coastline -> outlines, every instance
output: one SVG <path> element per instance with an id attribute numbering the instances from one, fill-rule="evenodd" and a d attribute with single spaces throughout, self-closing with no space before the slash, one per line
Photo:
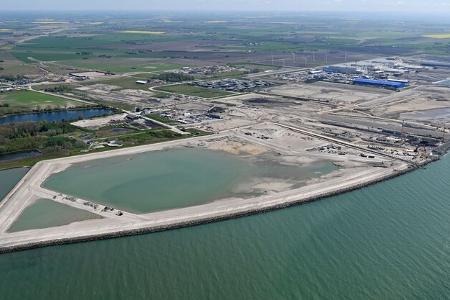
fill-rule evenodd
<path id="1" fill-rule="evenodd" d="M 252 215 L 297 205 L 305 204 L 335 195 L 349 192 L 399 176 L 417 169 L 416 167 L 403 163 L 393 168 L 372 168 L 349 176 L 348 172 L 333 179 L 320 182 L 296 189 L 249 199 L 225 199 L 202 205 L 140 215 L 138 220 L 131 216 L 127 219 L 102 220 L 97 222 L 89 222 L 85 224 L 75 223 L 67 226 L 21 232 L 16 234 L 2 235 L 0 230 L 0 253 L 6 253 L 57 245 L 91 241 L 151 233 L 210 223 Z M 0 210 L 11 203 L 11 199 L 21 192 L 26 199 L 21 203 L 23 207 L 15 210 L 16 216 L 36 198 L 26 187 L 36 183 L 32 179 L 43 172 L 48 176 L 81 160 L 83 161 L 127 154 L 134 154 L 161 149 L 191 141 L 202 141 L 212 137 L 197 137 L 191 139 L 136 147 L 111 151 L 40 162 L 34 167 L 27 174 L 5 198 L 0 204 Z M 38 176 L 42 183 L 46 178 Z M 0 225 L 3 223 L 0 214 Z M 219 134 L 215 137 L 226 135 Z M 61 164 L 62 160 L 66 164 Z"/>

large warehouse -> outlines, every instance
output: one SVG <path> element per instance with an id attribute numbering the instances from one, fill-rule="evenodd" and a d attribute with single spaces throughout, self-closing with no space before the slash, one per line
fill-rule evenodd
<path id="1" fill-rule="evenodd" d="M 399 89 L 404 88 L 408 85 L 407 84 L 406 82 L 393 81 L 387 80 L 365 79 L 367 78 L 358 78 L 353 80 L 353 84 L 364 85 L 375 86 L 393 89 Z"/>
<path id="2" fill-rule="evenodd" d="M 334 73 L 351 74 L 355 74 L 362 73 L 355 67 L 341 66 L 337 66 L 333 65 L 335 66 L 329 66 L 323 67 L 323 71 L 327 73 Z"/>

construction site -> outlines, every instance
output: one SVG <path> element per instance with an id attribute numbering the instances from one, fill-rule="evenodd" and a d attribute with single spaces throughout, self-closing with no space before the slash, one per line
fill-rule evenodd
<path id="1" fill-rule="evenodd" d="M 94 84 L 77 87 L 78 91 L 103 95 L 113 102 L 124 102 L 135 107 L 135 111 L 71 123 L 81 128 L 99 128 L 112 125 L 161 126 L 184 134 L 193 129 L 209 133 L 205 136 L 190 138 L 188 133 L 184 139 L 152 145 L 147 145 L 44 161 L 37 163 L 0 204 L 0 251 L 4 252 L 56 244 L 158 231 L 225 219 L 307 202 L 372 184 L 425 166 L 445 154 L 449 146 L 450 133 L 447 126 L 450 116 L 450 95 L 447 87 L 435 83 L 450 77 L 450 68 L 423 65 L 421 57 L 404 58 L 384 58 L 341 65 L 310 69 L 286 69 L 249 75 L 242 80 L 216 81 L 210 84 L 188 83 L 207 89 L 227 88 L 231 84 L 237 84 L 233 94 L 211 98 L 170 93 L 160 99 L 152 87 L 127 91 L 111 88 L 95 79 Z M 117 157 L 129 160 L 142 153 L 167 151 L 171 149 L 202 149 L 230 154 L 250 162 L 270 162 L 282 166 L 311 167 L 324 162 L 331 165 L 326 172 L 309 175 L 303 179 L 269 176 L 254 177 L 251 181 L 239 186 L 239 193 L 231 197 L 212 198 L 201 204 L 141 214 L 111 205 L 100 204 L 94 200 L 82 198 L 52 190 L 43 186 L 46 180 L 79 164 Z M 27 207 L 42 197 L 98 215 L 100 219 L 72 223 L 57 227 L 9 233 L 8 229 Z M 110 147 L 122 147 L 119 139 L 110 143 Z M 154 96 L 159 100 L 150 101 Z"/>

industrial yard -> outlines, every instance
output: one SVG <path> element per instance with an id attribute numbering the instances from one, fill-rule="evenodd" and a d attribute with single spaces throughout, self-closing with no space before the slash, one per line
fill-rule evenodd
<path id="1" fill-rule="evenodd" d="M 446 126 L 450 101 L 447 88 L 434 84 L 434 77 L 444 72 L 428 66 L 420 66 L 418 58 L 395 58 L 396 63 L 405 62 L 399 69 L 404 70 L 406 61 L 413 75 L 398 75 L 394 82 L 403 82 L 401 87 L 386 86 L 386 79 L 377 85 L 373 71 L 324 67 L 327 71 L 322 79 L 311 81 L 309 75 L 300 78 L 298 74 L 309 74 L 316 69 L 293 71 L 277 75 L 261 73 L 261 78 L 244 90 L 239 88 L 236 94 L 211 100 L 207 98 L 170 95 L 152 103 L 140 100 L 146 93 L 151 97 L 154 92 L 150 86 L 148 92 L 137 90 L 136 99 L 116 96 L 113 91 L 95 82 L 90 91 L 104 90 L 110 101 L 123 101 L 136 107 L 134 111 L 115 115 L 73 122 L 73 126 L 94 130 L 112 126 L 118 128 L 132 128 L 136 130 L 147 130 L 153 126 L 172 126 L 181 132 L 189 129 L 211 133 L 201 137 L 190 137 L 177 141 L 57 159 L 38 163 L 2 202 L 0 213 L 3 251 L 51 244 L 55 241 L 72 241 L 131 234 L 143 231 L 148 232 L 211 221 L 308 201 L 383 180 L 424 166 L 446 152 L 450 135 Z M 179 147 L 223 152 L 250 160 L 267 160 L 290 166 L 312 166 L 321 162 L 332 163 L 335 169 L 318 177 L 311 177 L 298 186 L 300 182 L 287 178 L 256 178 L 248 185 L 239 188 L 252 196 L 214 199 L 209 203 L 167 211 L 138 214 L 116 207 L 102 205 L 94 201 L 56 192 L 43 187 L 44 180 L 78 163 L 110 157 L 130 156 L 148 152 L 181 148 Z M 82 221 L 50 229 L 39 229 L 21 232 L 8 233 L 8 229 L 25 208 L 43 197 L 97 215 L 102 219 Z M 351 70 L 371 80 L 371 84 L 329 79 L 348 77 Z M 124 147 L 119 137 L 112 142 L 92 144 L 90 149 L 94 151 L 105 147 L 116 148 Z M 357 62 L 367 70 L 375 70 L 375 62 Z M 201 84 L 204 89 L 216 89 L 215 84 Z M 228 80 L 218 84 L 229 88 L 229 82 L 242 83 Z M 153 124 L 149 116 L 161 120 Z M 392 64 L 392 60 L 383 59 L 385 63 Z M 375 71 L 380 76 L 391 75 Z"/>

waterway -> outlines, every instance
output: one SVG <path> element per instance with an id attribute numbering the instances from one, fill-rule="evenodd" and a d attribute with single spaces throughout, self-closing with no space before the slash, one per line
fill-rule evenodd
<path id="1" fill-rule="evenodd" d="M 0 154 L 0 162 L 11 161 L 29 158 L 32 158 L 41 156 L 43 154 L 39 151 L 35 150 L 31 150 L 29 151 L 22 151 L 11 153 L 4 154 Z"/>
<path id="2" fill-rule="evenodd" d="M 8 230 L 8 232 L 15 232 L 33 229 L 37 229 L 46 228 L 65 225 L 81 221 L 93 219 L 101 219 L 102 217 L 92 213 L 58 203 L 48 199 L 40 199 L 26 208 L 22 213 L 15 221 Z"/>
<path id="3" fill-rule="evenodd" d="M 271 177 L 275 180 L 295 182 L 296 186 L 300 186 L 305 180 L 325 174 L 337 169 L 333 164 L 326 162 L 302 166 L 281 164 L 266 160 L 262 161 L 242 158 L 225 152 L 185 148 L 143 153 L 138 155 L 117 157 L 77 164 L 62 172 L 51 176 L 43 185 L 49 189 L 97 202 L 117 208 L 138 213 L 145 213 L 162 210 L 197 205 L 228 197 L 241 196 L 254 196 L 265 191 L 257 190 L 248 187 L 255 184 L 260 179 Z"/>
<path id="4" fill-rule="evenodd" d="M 448 299 L 450 290 L 450 157 L 448 156 L 424 169 L 360 190 L 304 205 L 239 219 L 147 235 L 47 248 L 16 253 L 0 255 L 0 298 L 9 300 L 24 299 L 66 300 L 77 299 L 115 300 L 122 299 L 302 299 Z"/>
<path id="5" fill-rule="evenodd" d="M 36 122 L 45 121 L 49 122 L 68 121 L 74 121 L 84 119 L 88 119 L 96 117 L 104 116 L 113 114 L 113 110 L 109 109 L 101 108 L 95 108 L 93 109 L 87 109 L 65 110 L 49 112 L 42 112 L 25 114 L 9 115 L 5 117 L 0 117 L 0 125 L 4 125 L 23 122 Z"/>

